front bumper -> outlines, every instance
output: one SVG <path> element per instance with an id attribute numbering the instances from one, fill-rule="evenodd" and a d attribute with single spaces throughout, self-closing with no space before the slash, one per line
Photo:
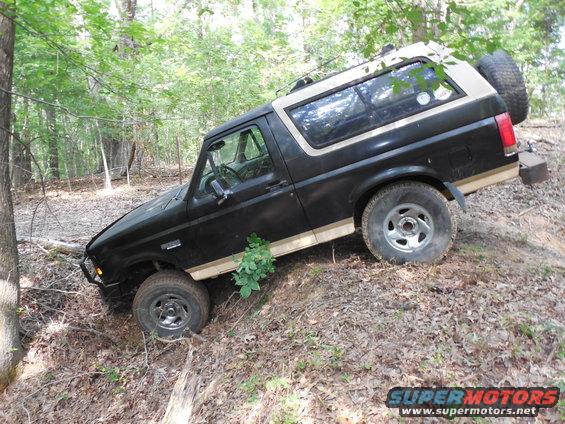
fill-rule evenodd
<path id="1" fill-rule="evenodd" d="M 524 184 L 529 185 L 540 183 L 549 179 L 549 175 L 547 163 L 544 159 L 530 152 L 519 152 L 519 159 L 520 165 L 519 174 Z"/>
<path id="2" fill-rule="evenodd" d="M 89 283 L 97 285 L 103 298 L 107 300 L 115 299 L 121 297 L 123 294 L 119 283 L 105 284 L 95 271 L 96 266 L 90 257 L 85 253 L 79 265 Z"/>
<path id="3" fill-rule="evenodd" d="M 100 285 L 103 283 L 98 276 L 95 271 L 95 266 L 91 258 L 85 253 L 79 265 L 85 276 L 88 281 L 93 284 Z"/>

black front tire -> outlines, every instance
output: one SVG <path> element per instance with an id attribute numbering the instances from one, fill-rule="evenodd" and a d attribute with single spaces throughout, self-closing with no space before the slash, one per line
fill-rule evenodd
<path id="1" fill-rule="evenodd" d="M 159 337 L 172 338 L 181 337 L 188 329 L 195 333 L 199 332 L 207 322 L 210 308 L 209 294 L 205 286 L 200 282 L 195 281 L 183 271 L 165 270 L 156 273 L 147 278 L 138 289 L 133 302 L 133 314 L 143 331 L 150 333 L 156 333 Z"/>
<path id="2" fill-rule="evenodd" d="M 448 201 L 439 191 L 430 185 L 418 182 L 404 182 L 390 185 L 379 191 L 373 196 L 366 206 L 362 218 L 362 230 L 365 243 L 374 256 L 394 263 L 417 262 L 430 263 L 441 260 L 451 247 L 456 234 L 456 221 L 449 208 Z"/>

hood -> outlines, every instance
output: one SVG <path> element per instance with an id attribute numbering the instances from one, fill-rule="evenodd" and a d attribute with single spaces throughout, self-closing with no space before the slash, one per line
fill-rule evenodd
<path id="1" fill-rule="evenodd" d="M 178 200 L 182 200 L 186 191 L 187 186 L 181 186 L 170 190 L 147 202 L 142 204 L 112 223 L 95 236 L 87 245 L 86 249 L 89 254 L 94 254 L 104 245 L 112 239 L 117 239 L 124 235 L 128 234 L 141 226 L 147 225 L 148 221 L 153 222 L 172 204 L 176 204 Z"/>

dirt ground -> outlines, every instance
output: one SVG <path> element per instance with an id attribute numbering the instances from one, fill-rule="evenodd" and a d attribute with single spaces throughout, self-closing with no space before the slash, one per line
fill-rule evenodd
<path id="1" fill-rule="evenodd" d="M 565 178 L 564 129 L 560 123 L 530 122 L 517 131 L 522 148 L 529 143 L 548 161 L 552 179 L 531 189 L 516 180 L 488 188 L 467 198 L 467 213 L 454 206 L 459 219 L 459 232 L 451 253 L 440 264 L 395 266 L 374 260 L 358 234 L 277 259 L 277 272 L 247 300 L 238 299 L 229 276 L 207 281 L 213 303 L 212 317 L 201 338 L 168 343 L 144 336 L 135 323 L 127 304 L 111 309 L 101 301 L 95 288 L 86 282 L 76 264 L 76 259 L 23 242 L 20 246 L 22 279 L 21 319 L 25 354 L 16 380 L 0 397 L 0 421 L 15 423 L 115 423 L 160 422 L 170 394 L 189 349 L 194 349 L 193 368 L 199 381 L 193 423 L 362 423 L 407 422 L 383 404 L 388 390 L 395 386 L 558 386 L 565 389 L 565 225 Z M 103 191 L 100 179 L 76 181 L 48 187 L 46 199 L 38 191 L 17 193 L 15 203 L 18 235 L 22 238 L 32 235 L 82 243 L 122 214 L 176 183 L 173 178 L 135 177 L 131 188 L 121 180 L 110 194 Z M 565 416 L 563 404 L 524 422 L 560 422 Z M 511 422 L 504 419 L 458 419 L 458 422 Z"/>

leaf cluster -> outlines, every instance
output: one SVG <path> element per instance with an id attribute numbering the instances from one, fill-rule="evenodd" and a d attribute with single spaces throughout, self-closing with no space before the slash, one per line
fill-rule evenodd
<path id="1" fill-rule="evenodd" d="M 259 282 L 275 271 L 274 263 L 275 259 L 269 249 L 269 242 L 260 238 L 257 234 L 253 233 L 247 237 L 248 244 L 235 272 L 231 274 L 236 285 L 240 287 L 240 296 L 245 299 L 249 297 L 253 290 L 260 290 Z"/>

